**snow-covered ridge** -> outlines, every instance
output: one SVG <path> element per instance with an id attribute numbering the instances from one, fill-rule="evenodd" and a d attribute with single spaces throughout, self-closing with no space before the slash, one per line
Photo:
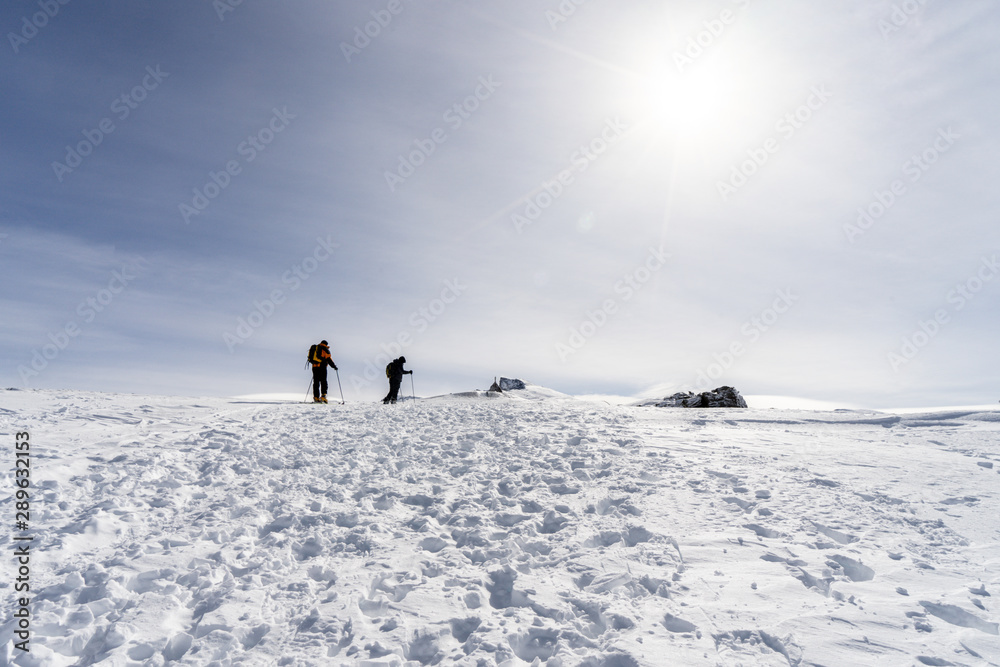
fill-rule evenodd
<path id="1" fill-rule="evenodd" d="M 30 428 L 34 445 L 33 651 L 15 664 L 179 664 L 425 665 L 624 665 L 991 664 L 1000 660 L 1000 525 L 1000 413 L 962 410 L 908 415 L 866 411 L 652 409 L 576 400 L 431 398 L 398 404 L 308 405 L 62 392 L 0 392 L 0 433 Z M 0 631 L 1 663 L 13 657 L 10 622 Z M 5 608 L 13 608 L 10 581 L 1 581 Z M 1 495 L 9 500 L 13 486 L 5 475 Z M 3 549 L 11 549 L 10 531 L 0 534 Z"/>

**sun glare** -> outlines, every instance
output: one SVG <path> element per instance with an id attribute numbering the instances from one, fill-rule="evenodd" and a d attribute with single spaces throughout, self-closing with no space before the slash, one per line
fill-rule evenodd
<path id="1" fill-rule="evenodd" d="M 765 130 L 771 124 L 776 95 L 780 96 L 787 86 L 779 85 L 791 75 L 788 62 L 776 61 L 767 45 L 762 45 L 745 31 L 726 34 L 709 45 L 701 44 L 697 52 L 685 48 L 683 39 L 674 40 L 668 47 L 663 40 L 652 40 L 630 45 L 628 55 L 623 58 L 634 74 L 627 83 L 626 99 L 622 101 L 649 142 L 664 141 L 683 149 L 710 152 L 724 149 L 733 143 L 741 143 Z"/>
<path id="2" fill-rule="evenodd" d="M 748 108 L 756 103 L 752 92 L 753 77 L 733 63 L 717 61 L 703 63 L 701 67 L 682 73 L 667 65 L 638 80 L 634 104 L 636 117 L 653 133 L 673 137 L 685 144 L 693 142 L 705 148 L 731 132 L 733 127 L 740 124 Z"/>

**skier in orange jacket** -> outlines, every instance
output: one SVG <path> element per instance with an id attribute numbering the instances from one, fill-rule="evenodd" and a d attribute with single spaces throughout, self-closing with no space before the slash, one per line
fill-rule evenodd
<path id="1" fill-rule="evenodd" d="M 327 393 L 328 389 L 327 370 L 327 366 L 332 367 L 335 371 L 339 369 L 333 361 L 327 340 L 323 340 L 316 348 L 315 353 L 311 361 L 313 377 L 313 388 L 314 402 L 327 403 Z"/>

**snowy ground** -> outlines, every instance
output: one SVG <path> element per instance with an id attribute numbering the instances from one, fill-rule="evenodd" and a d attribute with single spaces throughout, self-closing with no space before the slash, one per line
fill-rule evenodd
<path id="1" fill-rule="evenodd" d="M 13 527 L 0 536 L 3 550 L 1 661 L 25 665 L 151 664 L 244 665 L 542 664 L 547 665 L 1000 665 L 1000 412 L 957 411 L 929 414 L 771 410 L 714 411 L 642 408 L 566 399 L 542 392 L 530 400 L 468 396 L 382 404 L 316 405 L 33 391 L 0 391 L 0 436 L 8 465 L 0 490 L 12 526 L 14 432 L 30 428 L 32 447 L 32 652 L 13 649 Z"/>

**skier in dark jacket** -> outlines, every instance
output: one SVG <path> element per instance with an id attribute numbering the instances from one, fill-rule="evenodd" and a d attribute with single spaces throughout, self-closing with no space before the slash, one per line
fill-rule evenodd
<path id="1" fill-rule="evenodd" d="M 327 393 L 328 389 L 327 372 L 328 366 L 335 370 L 339 369 L 333 361 L 327 341 L 323 340 L 317 347 L 312 363 L 314 402 L 327 403 Z"/>
<path id="2" fill-rule="evenodd" d="M 391 362 L 387 369 L 387 373 L 390 383 L 390 387 L 389 392 L 383 400 L 383 404 L 395 403 L 397 399 L 398 393 L 402 380 L 403 374 L 412 374 L 413 370 L 407 371 L 402 368 L 406 361 L 405 357 L 400 357 Z"/>

